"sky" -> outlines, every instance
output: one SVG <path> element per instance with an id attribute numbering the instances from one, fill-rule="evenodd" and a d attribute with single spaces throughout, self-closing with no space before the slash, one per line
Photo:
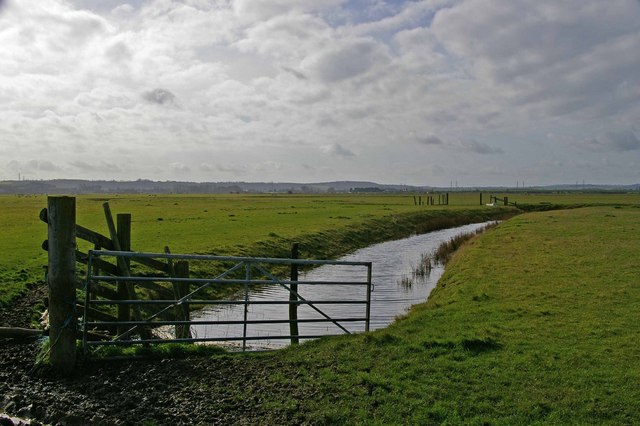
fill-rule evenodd
<path id="1" fill-rule="evenodd" d="M 544 185 L 557 183 L 632 184 L 640 182 L 640 0 L 306 0 L 0 0 L 0 180 L 69 178 L 135 180 L 310 182 L 361 180 L 397 184 L 445 186 Z"/>

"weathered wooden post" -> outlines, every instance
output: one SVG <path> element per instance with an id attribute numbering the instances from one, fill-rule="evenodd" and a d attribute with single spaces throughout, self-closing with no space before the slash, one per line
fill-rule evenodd
<path id="1" fill-rule="evenodd" d="M 174 264 L 172 258 L 167 258 L 167 263 L 169 274 L 172 278 L 189 278 L 189 265 L 188 261 L 179 261 Z M 177 301 L 188 295 L 190 290 L 189 287 L 189 283 L 181 282 L 172 282 L 172 286 L 174 298 Z M 184 303 L 181 303 L 175 306 L 174 311 L 176 321 L 190 321 L 190 308 L 188 304 Z M 184 338 L 189 339 L 191 338 L 190 325 L 186 324 L 185 325 L 175 324 L 175 334 L 176 338 L 180 339 Z M 170 248 L 166 245 L 164 249 L 166 254 L 170 254 Z"/>
<path id="2" fill-rule="evenodd" d="M 76 243 L 75 239 L 76 211 L 76 201 L 75 197 L 57 196 L 49 196 L 48 201 L 47 219 L 48 225 L 48 271 L 50 339 L 50 362 L 53 367 L 62 372 L 69 373 L 74 368 L 76 360 L 76 331 L 75 256 Z"/>
<path id="3" fill-rule="evenodd" d="M 289 309 L 290 330 L 291 342 L 292 345 L 299 344 L 299 340 L 298 315 L 298 305 L 297 303 L 298 299 L 297 295 L 298 289 L 298 284 L 292 284 L 290 284 L 289 302 L 290 300 Z M 298 265 L 292 263 L 291 265 L 290 278 L 292 282 L 298 281 Z M 291 246 L 291 259 L 297 259 L 299 255 L 299 244 L 295 241 Z"/>
<path id="4" fill-rule="evenodd" d="M 504 205 L 507 206 L 508 204 L 508 198 L 506 195 L 504 198 Z"/>
<path id="5" fill-rule="evenodd" d="M 121 251 L 118 235 L 108 202 L 104 202 L 103 207 L 110 237 L 115 251 Z M 122 256 L 116 256 L 118 272 L 124 278 L 130 277 L 130 270 L 125 258 Z M 132 282 L 127 281 L 125 285 L 127 289 L 127 295 L 130 300 L 135 300 L 136 298 L 135 288 Z M 151 334 L 150 330 L 142 326 L 135 327 L 139 330 L 142 339 L 146 339 L 150 338 Z M 139 305 L 133 305 L 133 316 L 136 321 L 142 321 L 142 316 Z"/>
<path id="6" fill-rule="evenodd" d="M 126 251 L 131 251 L 131 214 L 117 214 L 116 219 L 116 232 L 119 244 L 121 250 Z M 118 304 L 117 306 L 118 322 L 130 321 L 130 306 L 125 304 Z M 127 300 L 129 293 L 127 287 L 127 283 L 124 281 L 117 281 L 117 288 L 118 298 L 121 300 Z M 127 331 L 129 327 L 120 325 L 116 333 L 121 334 Z M 130 266 L 130 258 L 126 258 L 124 261 L 128 269 Z"/>
<path id="7" fill-rule="evenodd" d="M 177 261 L 174 267 L 175 276 L 179 278 L 189 278 L 189 263 L 186 261 Z M 190 321 L 190 315 L 189 304 L 183 303 L 177 306 L 177 316 L 179 321 Z M 179 300 L 186 296 L 189 292 L 189 284 L 181 282 L 179 283 L 174 283 L 174 291 L 177 297 L 175 297 Z M 187 324 L 183 325 L 175 325 L 176 338 L 181 339 L 181 338 L 190 339 L 191 337 L 190 326 Z"/>
<path id="8" fill-rule="evenodd" d="M 480 205 L 483 205 L 483 195 L 481 191 L 479 195 Z"/>

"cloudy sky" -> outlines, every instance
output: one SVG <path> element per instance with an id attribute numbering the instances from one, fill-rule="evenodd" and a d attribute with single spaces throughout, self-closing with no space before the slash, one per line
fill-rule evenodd
<path id="1" fill-rule="evenodd" d="M 292 181 L 369 180 L 378 182 L 447 186 L 456 180 L 460 186 L 571 183 L 640 183 L 640 0 L 154 0 L 0 0 L 0 180 L 64 178 L 218 181 Z"/>

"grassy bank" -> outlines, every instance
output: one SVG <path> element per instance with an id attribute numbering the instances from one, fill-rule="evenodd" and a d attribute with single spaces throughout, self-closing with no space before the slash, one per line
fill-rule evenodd
<path id="1" fill-rule="evenodd" d="M 563 424 L 632 424 L 640 422 L 640 350 L 636 344 L 640 326 L 636 316 L 640 305 L 639 267 L 636 254 L 640 252 L 640 208 L 600 207 L 526 214 L 513 218 L 472 242 L 454 256 L 439 285 L 427 303 L 415 307 L 409 315 L 386 329 L 360 336 L 334 338 L 314 342 L 273 354 L 258 356 L 279 367 L 273 374 L 264 376 L 251 386 L 251 393 L 260 392 L 261 409 L 299 421 L 318 423 L 431 424 L 435 423 L 500 424 L 558 423 Z M 240 390 L 239 398 L 248 397 Z"/>

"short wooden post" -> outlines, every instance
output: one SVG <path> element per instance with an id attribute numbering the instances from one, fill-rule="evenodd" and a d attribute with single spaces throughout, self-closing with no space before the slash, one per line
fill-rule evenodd
<path id="1" fill-rule="evenodd" d="M 108 202 L 104 202 L 103 207 L 104 211 L 110 238 L 111 238 L 115 251 L 121 251 L 116 226 L 114 222 Z M 116 256 L 118 271 L 121 277 L 130 277 L 130 270 L 124 257 L 122 256 Z M 135 300 L 136 298 L 135 288 L 132 282 L 126 282 L 127 293 L 129 300 Z M 140 333 L 142 339 L 147 339 L 151 337 L 151 332 L 146 328 L 141 326 L 135 327 Z M 142 316 L 139 305 L 133 305 L 133 316 L 136 321 L 142 321 Z"/>
<path id="2" fill-rule="evenodd" d="M 290 284 L 289 302 L 290 300 L 289 309 L 290 330 L 291 342 L 292 345 L 299 344 L 299 329 L 297 319 L 298 321 L 298 305 L 297 303 L 298 299 L 297 295 L 298 289 L 298 284 L 292 284 Z M 290 277 L 292 282 L 298 281 L 298 265 L 292 263 L 291 266 Z M 295 241 L 291 246 L 291 259 L 297 259 L 299 255 L 299 244 Z"/>
<path id="3" fill-rule="evenodd" d="M 116 218 L 117 236 L 121 251 L 131 251 L 131 214 L 117 214 Z M 118 322 L 126 321 L 130 321 L 130 306 L 125 304 L 117 304 L 118 316 Z M 126 281 L 118 281 L 117 288 L 118 298 L 121 300 L 127 300 L 129 295 Z M 121 334 L 127 331 L 129 327 L 120 325 L 118 328 L 117 334 Z M 124 261 L 128 269 L 130 266 L 130 258 L 125 258 Z"/>
<path id="4" fill-rule="evenodd" d="M 189 278 L 189 263 L 186 261 L 177 261 L 174 266 L 175 277 L 180 278 Z M 189 304 L 183 303 L 176 307 L 177 320 L 182 321 L 190 321 L 190 315 Z M 176 338 L 181 339 L 189 339 L 192 337 L 190 331 L 190 326 L 187 324 L 183 325 L 175 325 Z M 189 294 L 189 284 L 181 282 L 179 283 L 174 283 L 174 291 L 178 300 L 181 299 Z"/>
<path id="5" fill-rule="evenodd" d="M 76 360 L 76 310 L 75 277 L 75 247 L 76 201 L 75 197 L 50 196 L 48 200 L 47 218 L 48 222 L 48 269 L 50 340 L 50 362 L 53 367 L 62 372 L 68 373 L 73 370 Z"/>
<path id="6" fill-rule="evenodd" d="M 445 204 L 448 205 L 449 205 L 449 193 L 446 193 L 446 200 Z"/>
<path id="7" fill-rule="evenodd" d="M 413 197 L 414 205 L 417 205 L 417 200 L 415 194 Z"/>
<path id="8" fill-rule="evenodd" d="M 179 261 L 174 264 L 172 258 L 167 258 L 167 263 L 169 274 L 172 278 L 189 278 L 189 263 L 186 261 Z M 190 293 L 189 284 L 181 282 L 172 282 L 173 295 L 175 300 L 178 301 Z M 182 303 L 175 306 L 174 311 L 176 321 L 190 321 L 190 308 L 188 304 Z M 175 334 L 176 338 L 191 338 L 190 327 L 189 325 L 185 325 L 175 324 Z M 164 251 L 167 254 L 171 254 L 169 246 L 165 246 Z"/>
<path id="9" fill-rule="evenodd" d="M 508 198 L 506 195 L 504 198 L 504 205 L 507 206 L 508 204 Z"/>
<path id="10" fill-rule="evenodd" d="M 481 205 L 483 205 L 483 196 L 482 192 L 480 192 L 479 197 L 480 206 Z"/>

